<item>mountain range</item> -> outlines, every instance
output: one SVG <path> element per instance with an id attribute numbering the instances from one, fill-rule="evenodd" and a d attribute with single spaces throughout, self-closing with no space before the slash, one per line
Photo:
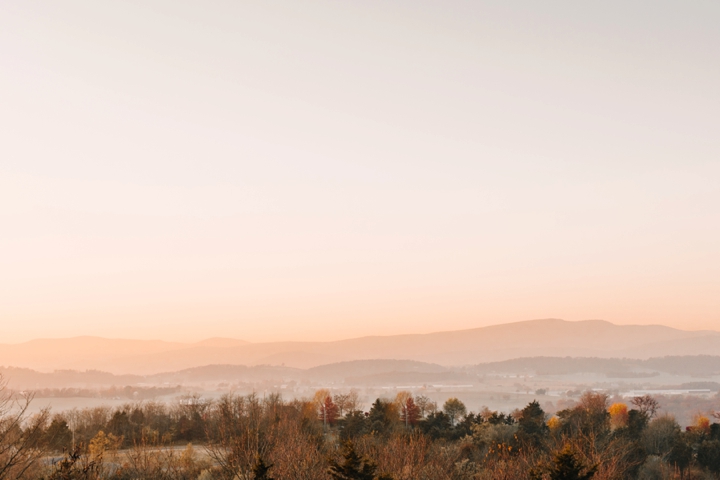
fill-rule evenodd
<path id="1" fill-rule="evenodd" d="M 0 365 L 29 368 L 45 372 L 66 369 L 94 369 L 112 373 L 146 375 L 210 365 L 272 365 L 306 369 L 345 361 L 383 359 L 410 360 L 446 366 L 470 365 L 526 357 L 586 357 L 643 359 L 673 355 L 720 355 L 720 331 L 688 331 L 657 325 L 616 325 L 601 319 L 571 322 L 558 319 L 543 319 L 503 324 L 466 330 L 387 336 L 369 336 L 328 342 L 273 342 L 253 343 L 236 339 L 214 338 L 195 343 L 81 337 L 54 339 L 39 339 L 17 344 L 0 344 Z"/>

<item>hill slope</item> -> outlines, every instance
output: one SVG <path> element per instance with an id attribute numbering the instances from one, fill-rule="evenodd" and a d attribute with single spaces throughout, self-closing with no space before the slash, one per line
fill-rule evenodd
<path id="1" fill-rule="evenodd" d="M 16 345 L 0 345 L 0 365 L 32 368 L 46 371 L 62 368 L 86 369 L 91 368 L 116 373 L 150 374 L 214 364 L 253 365 L 268 364 L 299 368 L 307 368 L 343 361 L 380 359 L 412 360 L 449 366 L 499 361 L 515 358 L 540 356 L 620 358 L 645 358 L 673 355 L 720 355 L 720 333 L 713 331 L 685 331 L 662 326 L 615 325 L 606 321 L 594 320 L 571 322 L 555 319 L 518 322 L 466 330 L 407 335 L 372 336 L 329 342 L 283 342 L 251 343 L 230 339 L 212 339 L 192 344 L 155 341 L 117 340 L 88 337 L 37 340 Z"/>

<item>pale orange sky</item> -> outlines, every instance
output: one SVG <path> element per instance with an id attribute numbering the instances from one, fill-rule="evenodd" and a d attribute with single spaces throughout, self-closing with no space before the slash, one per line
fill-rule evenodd
<path id="1" fill-rule="evenodd" d="M 4 1 L 0 34 L 0 343 L 78 335 L 185 340 L 222 336 L 252 340 L 325 340 L 361 335 L 439 331 L 537 318 L 602 319 L 617 323 L 658 323 L 687 329 L 720 328 L 720 34 L 720 3 L 716 2 L 485 2 L 442 1 L 324 2 L 48 1 Z"/>

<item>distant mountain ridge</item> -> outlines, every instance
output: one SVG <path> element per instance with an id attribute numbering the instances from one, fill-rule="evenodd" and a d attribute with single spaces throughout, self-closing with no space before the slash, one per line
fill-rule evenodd
<path id="1" fill-rule="evenodd" d="M 556 319 L 543 319 L 496 325 L 466 330 L 387 336 L 372 336 L 325 342 L 277 342 L 253 343 L 231 339 L 210 339 L 195 343 L 107 339 L 94 337 L 79 337 L 67 339 L 45 339 L 10 345 L 0 345 L 0 365 L 31 368 L 48 371 L 59 369 L 96 369 L 118 374 L 151 374 L 216 364 L 237 365 L 277 365 L 304 369 L 345 361 L 383 359 L 410 360 L 448 366 L 468 365 L 527 357 L 583 357 L 644 359 L 669 355 L 720 355 L 720 331 L 686 331 L 658 325 L 617 325 L 601 320 L 591 320 L 572 322 Z"/>

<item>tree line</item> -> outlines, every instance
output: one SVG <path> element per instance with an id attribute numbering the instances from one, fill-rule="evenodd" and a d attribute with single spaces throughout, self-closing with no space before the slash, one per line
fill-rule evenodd
<path id="1" fill-rule="evenodd" d="M 2 390 L 0 397 L 0 479 L 88 480 L 173 479 L 201 480 L 248 479 L 366 480 L 583 479 L 687 479 L 720 478 L 720 426 L 713 417 L 697 416 L 692 427 L 682 430 L 673 417 L 658 414 L 659 403 L 649 395 L 614 404 L 604 393 L 585 392 L 576 405 L 548 416 L 536 400 L 510 414 L 491 410 L 470 413 L 461 401 L 451 397 L 441 407 L 423 396 L 400 391 L 394 399 L 376 399 L 367 411 L 362 410 L 357 394 L 334 394 L 322 389 L 311 399 L 285 401 L 277 393 L 264 396 L 228 394 L 213 402 L 192 395 L 172 404 L 140 402 L 115 408 L 99 407 L 51 414 L 48 409 L 32 416 L 26 413 L 31 398 Z"/>

